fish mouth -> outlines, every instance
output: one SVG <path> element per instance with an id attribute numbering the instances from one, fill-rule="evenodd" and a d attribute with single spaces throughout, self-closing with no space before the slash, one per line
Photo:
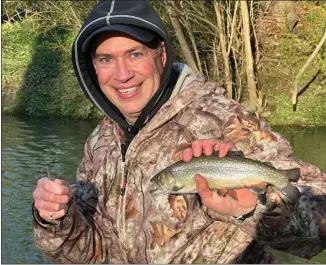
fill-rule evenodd
<path id="1" fill-rule="evenodd" d="M 149 192 L 153 195 L 155 195 L 163 191 L 163 187 L 159 184 L 161 183 L 155 183 L 151 181 L 150 180 Z"/>
<path id="2" fill-rule="evenodd" d="M 153 189 L 149 190 L 149 191 L 152 196 L 156 196 L 165 195 L 169 193 L 169 192 L 163 190 L 157 189 Z"/>
<path id="3" fill-rule="evenodd" d="M 149 189 L 150 194 L 154 196 L 163 195 L 168 194 L 169 192 L 165 190 L 161 184 L 157 183 L 155 184 L 151 182 L 151 185 Z"/>

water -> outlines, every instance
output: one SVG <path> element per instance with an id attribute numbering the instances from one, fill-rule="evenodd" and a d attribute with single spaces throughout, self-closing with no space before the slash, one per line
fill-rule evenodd
<path id="1" fill-rule="evenodd" d="M 96 122 L 84 121 L 76 121 L 67 119 L 53 118 L 10 117 L 2 116 L 2 123 L 2 223 L 2 244 L 1 249 L 2 263 L 50 263 L 34 245 L 33 239 L 31 210 L 32 206 L 32 193 L 39 178 L 46 175 L 46 167 L 48 167 L 53 175 L 71 182 L 75 181 L 75 171 L 81 160 L 83 152 L 84 143 L 87 137 L 96 126 Z M 297 128 L 276 127 L 273 129 L 287 136 L 293 146 L 295 155 L 304 160 L 315 164 L 326 172 L 326 128 L 305 129 Z"/>
<path id="2" fill-rule="evenodd" d="M 326 127 L 309 128 L 293 127 L 283 126 L 285 127 L 273 127 L 273 130 L 278 132 L 285 136 L 290 142 L 294 152 L 293 153 L 294 156 L 301 159 L 306 162 L 313 164 L 317 166 L 325 172 L 326 172 Z"/>
<path id="3" fill-rule="evenodd" d="M 32 217 L 31 213 L 32 205 L 32 193 L 36 185 L 37 181 L 40 177 L 46 176 L 46 168 L 48 167 L 53 175 L 74 183 L 76 169 L 80 162 L 82 157 L 84 143 L 87 137 L 96 126 L 95 122 L 50 118 L 8 117 L 2 116 L 2 165 L 1 169 L 2 177 L 2 199 L 1 203 L 2 209 L 2 244 L 1 249 L 2 263 L 50 263 L 36 247 L 33 241 L 32 226 Z"/>

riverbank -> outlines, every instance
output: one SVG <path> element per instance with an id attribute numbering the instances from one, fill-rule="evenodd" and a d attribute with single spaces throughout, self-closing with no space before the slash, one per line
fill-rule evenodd
<path id="1" fill-rule="evenodd" d="M 78 26 L 74 20 L 66 16 L 64 20 L 59 17 L 49 26 L 36 20 L 32 17 L 27 17 L 19 21 L 2 24 L 2 112 L 6 114 L 25 114 L 33 116 L 48 116 L 71 117 L 77 119 L 101 119 L 104 115 L 91 104 L 81 90 L 74 75 L 71 60 L 71 45 L 77 33 Z M 257 23 L 257 35 L 260 57 L 257 67 L 259 85 L 263 94 L 267 100 L 267 120 L 272 125 L 326 126 L 326 61 L 326 50 L 325 46 L 299 82 L 302 87 L 309 85 L 299 97 L 296 113 L 292 111 L 291 94 L 295 76 L 314 49 L 318 42 L 326 25 L 326 4 L 318 5 L 312 2 L 297 2 L 297 8 L 298 18 L 295 26 L 288 27 L 285 23 L 281 24 L 268 18 Z M 177 40 L 171 31 L 172 41 L 177 47 Z"/>

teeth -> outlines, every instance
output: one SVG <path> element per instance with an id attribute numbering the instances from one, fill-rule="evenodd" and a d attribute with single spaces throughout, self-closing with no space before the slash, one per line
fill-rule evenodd
<path id="1" fill-rule="evenodd" d="M 123 89 L 118 90 L 119 93 L 125 94 L 129 94 L 134 92 L 135 90 L 136 92 L 137 87 L 131 87 L 133 88 Z"/>

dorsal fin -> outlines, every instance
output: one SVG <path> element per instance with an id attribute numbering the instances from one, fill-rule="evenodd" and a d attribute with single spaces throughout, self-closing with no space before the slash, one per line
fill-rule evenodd
<path id="1" fill-rule="evenodd" d="M 225 156 L 228 157 L 240 157 L 244 158 L 245 156 L 243 152 L 241 151 L 228 151 L 227 155 Z M 217 151 L 213 152 L 212 156 L 218 156 L 219 152 L 220 151 Z"/>
<path id="2" fill-rule="evenodd" d="M 227 156 L 232 157 L 245 157 L 244 153 L 241 151 L 228 151 Z"/>
<path id="3" fill-rule="evenodd" d="M 263 161 L 265 162 L 260 162 L 270 167 L 275 168 L 273 164 L 272 163 L 268 161 Z"/>

